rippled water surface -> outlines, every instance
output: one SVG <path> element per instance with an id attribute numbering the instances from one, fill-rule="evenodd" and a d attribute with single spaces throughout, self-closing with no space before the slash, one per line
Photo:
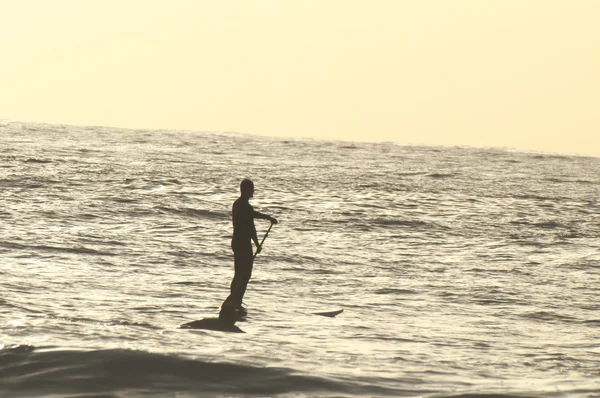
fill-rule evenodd
<path id="1" fill-rule="evenodd" d="M 0 123 L 0 273 L 2 292 L 0 299 L 0 396 L 216 396 L 220 395 L 381 396 L 450 396 L 486 394 L 505 396 L 600 396 L 600 248 L 600 159 L 484 149 L 450 148 L 273 139 L 240 135 L 4 123 Z M 179 324 L 217 314 L 233 273 L 230 210 L 244 176 L 256 181 L 255 208 L 278 218 L 256 260 L 254 274 L 244 301 L 249 311 L 248 321 L 238 323 L 244 334 L 178 329 Z M 313 312 L 340 308 L 345 311 L 334 319 L 317 316 Z M 257 220 L 260 236 L 269 225 Z"/>

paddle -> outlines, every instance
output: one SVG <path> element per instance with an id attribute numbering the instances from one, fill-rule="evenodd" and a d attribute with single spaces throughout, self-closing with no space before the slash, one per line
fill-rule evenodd
<path id="1" fill-rule="evenodd" d="M 265 240 L 271 229 L 274 224 L 272 221 L 271 223 L 261 242 L 259 247 L 262 249 L 262 246 Z M 259 251 L 258 248 L 257 249 L 253 257 L 254 258 L 255 258 Z"/>

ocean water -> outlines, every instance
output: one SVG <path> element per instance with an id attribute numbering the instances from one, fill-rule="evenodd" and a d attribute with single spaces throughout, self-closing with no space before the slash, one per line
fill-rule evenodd
<path id="1" fill-rule="evenodd" d="M 0 122 L 0 397 L 205 397 L 219 396 L 348 397 L 600 397 L 600 159 L 493 149 L 451 148 L 267 138 L 235 134 L 132 130 L 7 122 Z M 179 329 L 179 324 L 217 315 L 233 274 L 230 209 L 244 176 L 256 181 L 255 208 L 278 218 L 258 256 L 245 300 L 250 315 L 238 325 L 245 333 Z M 343 308 L 344 312 L 335 318 L 320 317 L 313 312 Z M 258 235 L 262 237 L 269 223 L 257 220 Z"/>

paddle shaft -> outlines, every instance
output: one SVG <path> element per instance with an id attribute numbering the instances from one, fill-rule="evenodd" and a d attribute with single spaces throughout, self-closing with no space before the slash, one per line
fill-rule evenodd
<path id="1" fill-rule="evenodd" d="M 259 247 L 262 248 L 262 246 L 273 225 L 272 221 L 271 223 L 261 242 Z M 258 253 L 258 247 L 253 257 L 254 259 Z"/>

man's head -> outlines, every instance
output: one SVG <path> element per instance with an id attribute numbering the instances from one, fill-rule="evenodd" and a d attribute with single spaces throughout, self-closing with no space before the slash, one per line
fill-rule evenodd
<path id="1" fill-rule="evenodd" d="M 250 198 L 253 197 L 254 189 L 254 183 L 249 179 L 245 179 L 241 182 L 240 186 L 241 194 L 246 197 Z"/>

